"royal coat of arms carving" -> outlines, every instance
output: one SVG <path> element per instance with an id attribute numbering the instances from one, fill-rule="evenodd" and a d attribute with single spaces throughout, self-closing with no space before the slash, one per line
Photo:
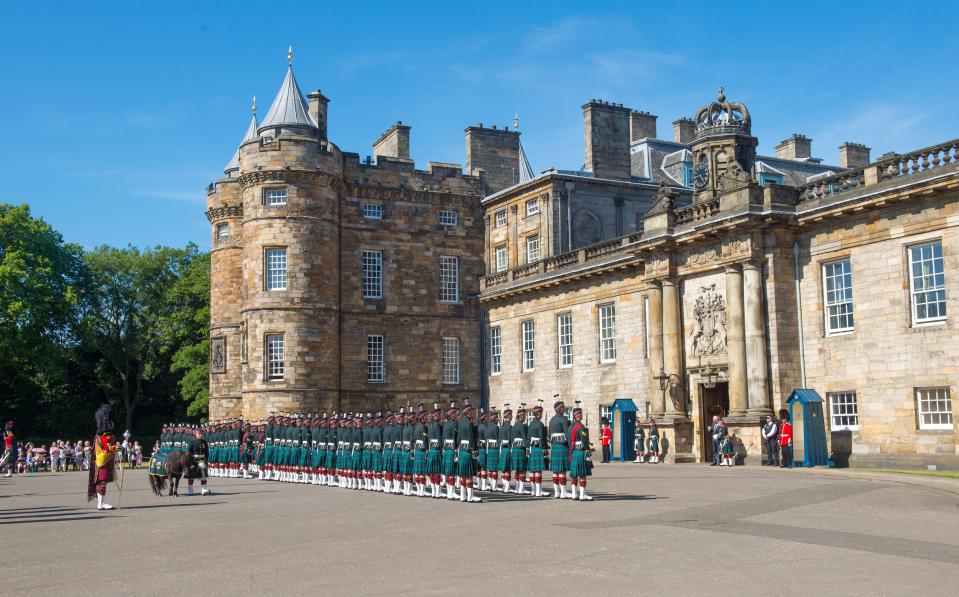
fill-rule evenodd
<path id="1" fill-rule="evenodd" d="M 693 315 L 694 324 L 691 336 L 692 342 L 692 355 L 697 356 L 707 356 L 726 353 L 726 308 L 723 296 L 716 291 L 716 283 L 701 288 L 701 292 L 694 302 Z"/>

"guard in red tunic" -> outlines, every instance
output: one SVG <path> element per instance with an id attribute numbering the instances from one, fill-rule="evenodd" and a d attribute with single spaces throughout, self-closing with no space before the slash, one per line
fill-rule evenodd
<path id="1" fill-rule="evenodd" d="M 787 415 L 782 415 L 779 438 L 779 443 L 781 452 L 780 467 L 783 468 L 792 466 L 792 447 L 793 431 Z"/>
<path id="2" fill-rule="evenodd" d="M 118 446 L 114 433 L 113 409 L 109 405 L 104 403 L 98 409 L 95 414 L 96 427 L 97 431 L 94 440 L 94 458 L 89 470 L 88 487 L 88 501 L 92 501 L 96 497 L 98 510 L 110 510 L 115 507 L 104 502 L 107 484 L 114 480 L 114 464 Z"/>
<path id="3" fill-rule="evenodd" d="M 3 477 L 10 477 L 15 472 L 18 457 L 16 440 L 14 432 L 14 421 L 10 420 L 5 426 L 4 431 L 4 449 L 2 457 L 0 460 L 0 469 L 7 469 Z"/>

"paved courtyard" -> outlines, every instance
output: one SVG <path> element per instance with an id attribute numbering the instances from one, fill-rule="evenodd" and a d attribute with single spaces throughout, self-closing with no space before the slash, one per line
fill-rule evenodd
<path id="1" fill-rule="evenodd" d="M 85 473 L 23 475 L 0 481 L 0 533 L 5 563 L 0 595 L 292 595 L 296 594 L 375 595 L 605 594 L 610 595 L 768 595 L 812 593 L 874 595 L 950 593 L 959 584 L 959 480 L 739 467 L 733 470 L 697 465 L 612 465 L 599 466 L 591 487 L 595 502 L 494 495 L 481 505 L 242 479 L 211 479 L 215 495 L 157 499 L 150 493 L 144 471 L 127 471 L 121 510 L 100 513 L 85 502 Z M 108 495 L 116 506 L 118 493 L 112 488 Z"/>

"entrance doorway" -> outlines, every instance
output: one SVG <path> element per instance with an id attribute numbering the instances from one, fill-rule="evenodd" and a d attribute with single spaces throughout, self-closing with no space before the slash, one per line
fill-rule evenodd
<path id="1" fill-rule="evenodd" d="M 702 452 L 703 462 L 711 462 L 713 457 L 713 450 L 712 435 L 709 430 L 713 416 L 725 417 L 729 409 L 728 383 L 721 382 L 711 389 L 707 388 L 703 384 L 699 384 L 699 393 L 700 415 L 702 435 Z"/>

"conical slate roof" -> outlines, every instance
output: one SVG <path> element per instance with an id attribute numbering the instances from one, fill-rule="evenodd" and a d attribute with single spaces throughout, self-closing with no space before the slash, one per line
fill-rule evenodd
<path id="1" fill-rule="evenodd" d="M 276 97 L 259 129 L 261 131 L 268 128 L 287 127 L 304 127 L 317 128 L 317 124 L 309 114 L 308 105 L 297 83 L 291 65 Z"/>
<path id="2" fill-rule="evenodd" d="M 248 128 L 240 145 L 257 137 L 258 122 L 255 113 L 254 113 L 249 124 Z M 239 170 L 240 166 L 239 161 L 239 146 L 230 161 L 225 167 L 224 172 L 228 174 L 229 172 Z"/>

